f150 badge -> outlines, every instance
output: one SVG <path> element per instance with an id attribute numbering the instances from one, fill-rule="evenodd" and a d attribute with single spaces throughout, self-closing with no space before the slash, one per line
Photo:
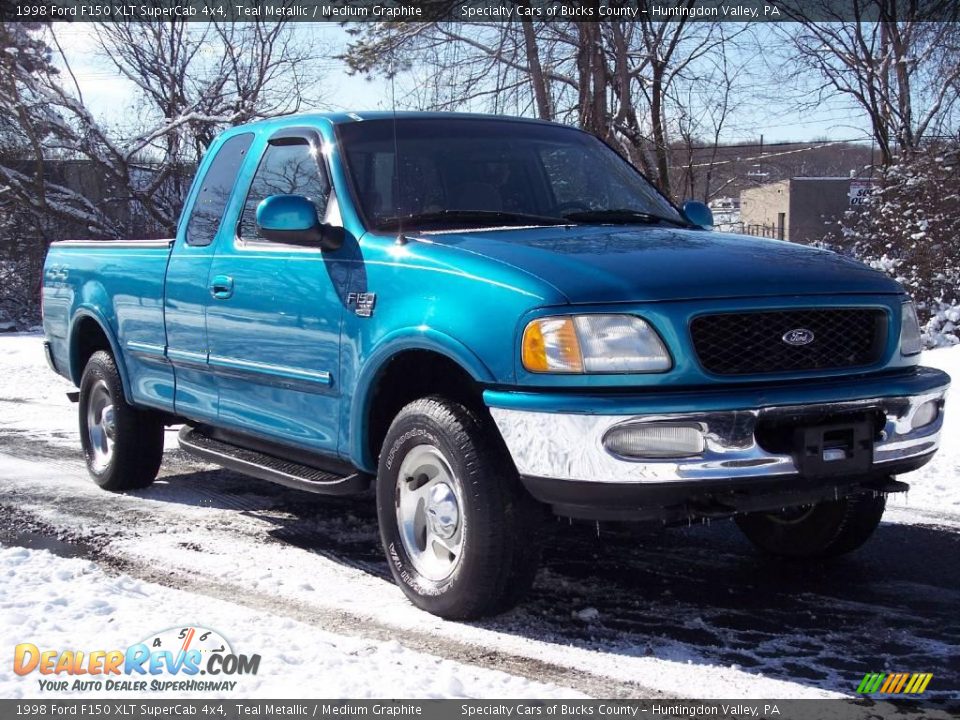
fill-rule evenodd
<path id="1" fill-rule="evenodd" d="M 356 315 L 360 317 L 371 317 L 373 313 L 376 301 L 376 294 L 369 292 L 350 292 L 347 296 L 347 305 L 354 307 Z"/>

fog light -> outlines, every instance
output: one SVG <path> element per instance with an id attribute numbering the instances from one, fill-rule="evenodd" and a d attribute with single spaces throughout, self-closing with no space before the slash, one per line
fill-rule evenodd
<path id="1" fill-rule="evenodd" d="M 638 423 L 616 426 L 607 432 L 603 439 L 603 444 L 606 450 L 616 456 L 629 459 L 656 458 L 682 458 L 703 454 L 705 447 L 705 439 L 699 426 L 689 425 L 675 425 L 660 423 Z"/>
<path id="2" fill-rule="evenodd" d="M 911 423 L 911 428 L 915 430 L 931 424 L 938 418 L 939 412 L 939 400 L 930 400 L 921 405 L 914 414 Z"/>

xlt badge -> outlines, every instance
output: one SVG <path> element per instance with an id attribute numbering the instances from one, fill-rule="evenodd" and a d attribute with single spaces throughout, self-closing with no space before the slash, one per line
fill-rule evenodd
<path id="1" fill-rule="evenodd" d="M 371 317 L 373 313 L 376 301 L 376 294 L 371 292 L 349 292 L 347 298 L 347 305 L 354 307 L 356 315 L 360 317 Z"/>

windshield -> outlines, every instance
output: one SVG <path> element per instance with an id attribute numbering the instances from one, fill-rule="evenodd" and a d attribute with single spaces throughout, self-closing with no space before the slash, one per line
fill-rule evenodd
<path id="1" fill-rule="evenodd" d="M 355 194 L 368 227 L 384 230 L 420 227 L 468 227 L 534 225 L 565 222 L 618 223 L 667 222 L 686 224 L 673 206 L 639 173 L 601 141 L 591 135 L 561 126 L 485 119 L 397 119 L 395 129 L 393 120 L 370 120 L 340 125 L 338 131 Z M 395 147 L 399 147 L 399 164 L 395 156 Z"/>

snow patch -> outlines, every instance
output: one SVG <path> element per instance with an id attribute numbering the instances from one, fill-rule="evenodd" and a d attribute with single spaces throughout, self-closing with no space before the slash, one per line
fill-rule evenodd
<path id="1" fill-rule="evenodd" d="M 257 675 L 236 676 L 236 691 L 218 695 L 231 698 L 560 698 L 585 697 L 579 693 L 495 671 L 470 666 L 411 650 L 394 641 L 380 642 L 334 634 L 283 617 L 149 583 L 124 575 L 109 575 L 92 562 L 73 558 L 62 558 L 45 551 L 0 546 L 0 635 L 12 643 L 32 643 L 42 650 L 122 650 L 156 632 L 177 627 L 202 626 L 217 630 L 231 643 L 236 653 L 262 656 Z M 67 676 L 15 675 L 10 662 L 0 665 L 0 696 L 7 698 L 52 697 L 79 697 L 81 692 L 41 693 L 37 679 L 75 679 Z M 162 693 L 112 692 L 109 697 L 210 697 L 210 693 Z M 162 675 L 162 680 L 183 680 L 187 677 Z M 120 675 L 114 679 L 140 679 Z"/>

